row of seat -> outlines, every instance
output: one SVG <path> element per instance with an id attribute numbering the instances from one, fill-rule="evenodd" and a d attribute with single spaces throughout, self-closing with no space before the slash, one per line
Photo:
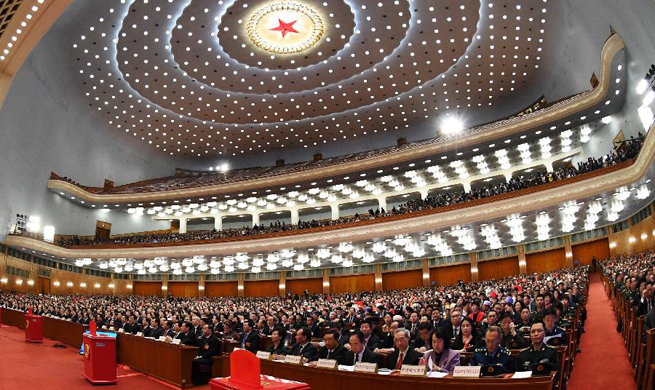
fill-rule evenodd
<path id="1" fill-rule="evenodd" d="M 611 301 L 615 315 L 618 321 L 623 324 L 621 331 L 621 335 L 629 355 L 630 361 L 637 386 L 639 390 L 653 390 L 655 375 L 655 329 L 645 330 L 645 324 L 646 316 L 636 316 L 637 308 L 631 306 L 631 303 L 621 294 L 616 289 L 614 283 L 601 273 L 601 278 L 603 282 L 606 293 Z"/>

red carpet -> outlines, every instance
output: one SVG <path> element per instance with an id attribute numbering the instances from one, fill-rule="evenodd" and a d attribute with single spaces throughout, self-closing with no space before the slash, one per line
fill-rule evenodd
<path id="1" fill-rule="evenodd" d="M 61 349 L 52 347 L 56 341 L 45 339 L 43 344 L 29 344 L 24 341 L 24 332 L 17 328 L 4 325 L 0 329 L 0 351 L 2 355 L 2 363 L 0 363 L 0 390 L 31 389 L 63 390 L 76 389 L 109 389 L 170 390 L 178 388 L 120 366 L 117 369 L 118 385 L 94 386 L 87 382 L 83 375 L 83 358 L 77 351 L 71 348 Z M 209 389 L 209 385 L 193 389 L 205 390 Z"/>
<path id="2" fill-rule="evenodd" d="M 603 285 L 598 274 L 594 272 L 591 276 L 591 281 L 587 306 L 588 317 L 585 326 L 586 331 L 582 336 L 580 348 L 583 352 L 578 354 L 567 390 L 588 390 L 607 389 L 636 390 L 637 386 L 634 380 L 627 351 L 620 334 L 616 332 L 617 322 L 612 309 L 611 303 L 604 290 Z"/>

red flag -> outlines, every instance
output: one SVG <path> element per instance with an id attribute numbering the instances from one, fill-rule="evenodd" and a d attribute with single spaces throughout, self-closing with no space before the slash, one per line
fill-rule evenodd
<path id="1" fill-rule="evenodd" d="M 90 324 L 90 333 L 92 336 L 96 336 L 98 334 L 96 333 L 97 329 L 96 324 L 94 320 L 91 320 L 89 326 Z"/>
<path id="2" fill-rule="evenodd" d="M 28 310 L 28 314 L 31 315 L 33 315 L 33 310 L 31 306 Z"/>

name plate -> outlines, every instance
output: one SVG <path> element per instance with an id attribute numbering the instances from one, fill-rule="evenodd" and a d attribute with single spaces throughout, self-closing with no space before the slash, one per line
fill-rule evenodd
<path id="1" fill-rule="evenodd" d="M 403 365 L 401 366 L 400 375 L 403 376 L 425 376 L 426 374 L 426 366 L 420 365 Z"/>
<path id="2" fill-rule="evenodd" d="M 105 330 L 107 330 L 107 326 L 105 325 L 104 324 L 101 328 Z"/>
<path id="3" fill-rule="evenodd" d="M 357 362 L 354 367 L 354 371 L 356 372 L 373 373 L 377 373 L 377 363 Z"/>
<path id="4" fill-rule="evenodd" d="M 143 337 L 143 333 L 141 332 L 137 332 L 136 335 L 138 337 Z"/>
<path id="5" fill-rule="evenodd" d="M 302 356 L 285 355 L 285 363 L 297 364 L 301 364 L 303 363 L 302 358 Z"/>
<path id="6" fill-rule="evenodd" d="M 265 360 L 269 360 L 271 357 L 271 353 L 264 351 L 257 351 L 256 356 L 257 358 Z"/>
<path id="7" fill-rule="evenodd" d="M 166 341 L 166 336 L 161 336 L 156 340 L 164 342 Z"/>
<path id="8" fill-rule="evenodd" d="M 338 364 L 337 360 L 333 359 L 318 359 L 317 364 L 316 366 L 322 368 L 330 369 L 335 370 L 338 368 Z"/>
<path id="9" fill-rule="evenodd" d="M 181 341 L 181 339 L 173 339 L 171 342 L 171 344 L 176 345 L 180 345 Z"/>
<path id="10" fill-rule="evenodd" d="M 453 373 L 453 377 L 479 378 L 480 376 L 482 366 L 456 366 L 454 369 Z"/>
<path id="11" fill-rule="evenodd" d="M 125 332 L 123 328 L 120 328 L 118 331 L 118 333 L 124 333 Z"/>
<path id="12" fill-rule="evenodd" d="M 114 327 L 110 327 L 109 330 L 111 331 L 115 331 L 115 328 Z"/>

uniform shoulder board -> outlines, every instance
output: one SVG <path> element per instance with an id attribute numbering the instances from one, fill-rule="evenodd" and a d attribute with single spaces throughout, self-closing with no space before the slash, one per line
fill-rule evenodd
<path id="1" fill-rule="evenodd" d="M 545 348 L 555 349 L 556 349 L 556 348 L 550 345 L 546 344 L 543 344 L 547 347 Z"/>
<path id="2" fill-rule="evenodd" d="M 509 350 L 505 349 L 503 349 L 502 352 L 507 355 L 510 355 L 511 357 L 511 352 Z"/>
<path id="3" fill-rule="evenodd" d="M 476 354 L 478 352 L 486 352 L 486 348 L 476 348 L 475 350 Z"/>
<path id="4" fill-rule="evenodd" d="M 520 352 L 527 351 L 531 348 L 529 347 L 525 348 L 524 348 L 520 350 Z"/>

